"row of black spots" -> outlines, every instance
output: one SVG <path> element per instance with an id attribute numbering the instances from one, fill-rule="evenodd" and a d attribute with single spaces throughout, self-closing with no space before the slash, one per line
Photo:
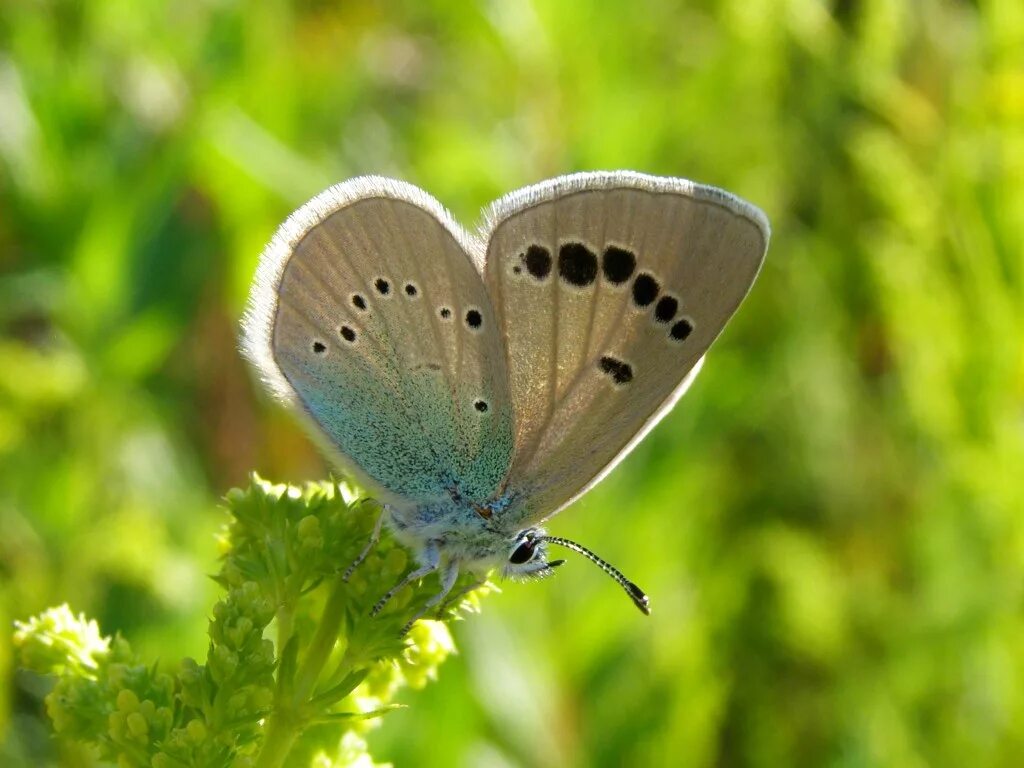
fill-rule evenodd
<path id="1" fill-rule="evenodd" d="M 357 339 L 357 334 L 355 330 L 349 326 L 343 324 L 339 329 L 339 335 L 344 341 L 350 344 L 354 344 Z M 327 345 L 322 341 L 317 339 L 312 342 L 312 351 L 319 356 L 327 352 Z"/>
<path id="2" fill-rule="evenodd" d="M 612 378 L 613 382 L 617 385 L 624 385 L 629 383 L 633 380 L 634 374 L 632 366 L 625 362 L 610 356 L 604 356 L 599 359 L 598 365 L 599 369 L 605 374 Z"/>
<path id="3" fill-rule="evenodd" d="M 676 297 L 669 295 L 664 295 L 659 298 L 660 286 L 656 278 L 648 273 L 643 272 L 638 275 L 634 281 L 632 290 L 634 303 L 641 308 L 649 306 L 657 301 L 654 307 L 654 318 L 659 324 L 671 324 L 679 312 L 680 304 Z M 691 320 L 684 317 L 670 326 L 669 337 L 675 341 L 684 341 L 692 332 L 694 327 Z"/>
<path id="4" fill-rule="evenodd" d="M 585 287 L 594 283 L 597 277 L 599 269 L 598 258 L 595 252 L 581 242 L 571 242 L 560 245 L 557 264 L 559 277 L 565 282 L 578 287 Z M 636 267 L 636 256 L 632 252 L 617 246 L 609 246 L 605 251 L 600 261 L 600 268 L 607 282 L 618 285 L 624 283 L 631 277 Z M 521 274 L 523 267 L 535 280 L 544 281 L 551 274 L 553 263 L 552 255 L 547 248 L 535 244 L 528 247 L 520 256 L 521 265 L 513 266 L 514 274 Z"/>
<path id="5" fill-rule="evenodd" d="M 466 311 L 464 316 L 464 320 L 467 327 L 471 330 L 478 331 L 482 328 L 483 322 L 482 314 L 479 309 L 471 308 Z M 448 321 L 453 318 L 453 310 L 447 306 L 441 306 L 438 310 L 439 317 L 443 320 Z"/>
<path id="6" fill-rule="evenodd" d="M 587 286 L 596 280 L 598 269 L 597 256 L 581 242 L 564 243 L 559 249 L 558 268 L 559 276 L 567 283 L 581 287 Z M 661 286 L 655 276 L 647 272 L 640 272 L 633 280 L 631 291 L 634 304 L 640 309 L 654 305 L 654 319 L 661 324 L 671 324 L 680 310 L 679 299 L 670 295 L 661 295 Z M 617 285 L 625 283 L 633 276 L 637 266 L 635 253 L 615 245 L 607 247 L 601 259 L 601 271 L 608 282 Z M 552 257 L 547 249 L 539 245 L 530 245 L 519 258 L 531 276 L 543 282 L 552 271 Z M 683 342 L 693 331 L 693 322 L 685 318 L 673 323 L 668 334 L 674 340 Z M 518 265 L 513 267 L 513 273 L 520 274 L 522 267 Z"/>
<path id="7" fill-rule="evenodd" d="M 473 330 L 478 330 L 482 325 L 483 318 L 479 310 L 471 307 L 465 314 L 466 325 Z M 382 296 L 387 296 L 391 290 L 391 284 L 387 279 L 380 277 L 375 279 L 374 286 Z M 407 282 L 403 288 L 405 295 L 411 299 L 418 297 L 420 292 L 418 286 L 412 282 Z M 359 294 L 355 294 L 352 298 L 353 304 L 357 309 L 364 310 L 368 307 L 365 298 Z M 437 310 L 441 320 L 450 320 L 454 314 L 449 306 L 442 306 Z"/>
<path id="8" fill-rule="evenodd" d="M 596 280 L 598 272 L 598 259 L 596 254 L 581 242 L 569 242 L 559 248 L 558 273 L 563 282 L 579 287 L 586 287 Z M 606 280 L 613 285 L 623 285 L 633 276 L 637 266 L 635 254 L 626 249 L 613 245 L 606 248 L 601 259 L 600 269 Z M 530 245 L 520 257 L 530 275 L 539 280 L 544 281 L 551 272 L 552 258 L 548 250 L 542 246 Z M 640 272 L 633 281 L 632 292 L 634 303 L 639 307 L 649 306 L 658 298 L 661 288 L 656 278 L 647 272 Z M 669 322 L 678 310 L 678 300 L 665 296 L 656 308 L 656 318 L 662 322 Z M 521 267 L 517 266 L 512 269 L 517 273 L 521 272 Z"/>
<path id="9" fill-rule="evenodd" d="M 386 296 L 390 294 L 392 286 L 389 280 L 383 277 L 377 277 L 373 283 L 374 287 L 381 296 Z M 407 282 L 403 289 L 406 296 L 413 299 L 419 295 L 419 288 L 414 282 Z M 353 302 L 359 309 L 365 309 L 365 298 L 357 294 L 353 298 Z M 355 301 L 358 296 L 359 304 Z"/>

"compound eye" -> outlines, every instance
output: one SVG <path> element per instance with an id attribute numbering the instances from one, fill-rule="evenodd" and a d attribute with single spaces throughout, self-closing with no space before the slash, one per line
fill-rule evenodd
<path id="1" fill-rule="evenodd" d="M 525 541 L 516 548 L 509 557 L 509 562 L 513 564 L 523 564 L 532 559 L 535 553 L 535 543 L 532 541 Z"/>

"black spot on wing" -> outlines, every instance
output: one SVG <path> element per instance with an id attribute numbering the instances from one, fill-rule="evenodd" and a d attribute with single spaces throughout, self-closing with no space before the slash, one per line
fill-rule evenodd
<path id="1" fill-rule="evenodd" d="M 439 311 L 439 316 L 443 319 L 450 319 L 451 315 L 451 309 L 447 307 L 441 307 Z"/>
<path id="2" fill-rule="evenodd" d="M 320 341 L 314 341 L 312 345 L 312 349 L 314 353 L 319 354 L 323 354 L 326 350 L 326 346 Z"/>
<path id="3" fill-rule="evenodd" d="M 609 246 L 604 252 L 602 260 L 602 268 L 605 279 L 614 284 L 621 284 L 627 281 L 632 275 L 636 266 L 636 257 L 632 252 L 616 246 Z"/>
<path id="4" fill-rule="evenodd" d="M 347 326 L 342 326 L 340 330 L 340 334 L 344 340 L 350 343 L 354 343 L 356 339 L 356 333 L 351 327 Z"/>
<path id="5" fill-rule="evenodd" d="M 476 400 L 474 403 L 474 407 L 478 412 L 483 413 L 487 411 L 489 407 L 487 402 L 483 400 Z"/>
<path id="6" fill-rule="evenodd" d="M 564 281 L 570 284 L 581 287 L 589 285 L 595 281 L 598 267 L 596 255 L 591 250 L 581 243 L 566 243 L 560 247 L 558 263 L 559 274 Z"/>
<path id="7" fill-rule="evenodd" d="M 539 280 L 545 280 L 551 272 L 552 260 L 549 250 L 542 246 L 536 245 L 531 245 L 526 251 L 522 258 L 530 275 Z"/>
<path id="8" fill-rule="evenodd" d="M 610 356 L 603 356 L 600 360 L 598 365 L 601 371 L 610 376 L 617 385 L 627 384 L 633 380 L 633 369 L 629 364 Z"/>
<path id="9" fill-rule="evenodd" d="M 362 295 L 358 294 L 354 294 L 351 298 L 351 302 L 356 308 L 360 310 L 364 310 L 368 307 L 365 299 Z"/>
<path id="10" fill-rule="evenodd" d="M 466 325 L 472 329 L 478 329 L 482 324 L 482 316 L 478 309 L 471 309 L 466 312 L 465 319 Z"/>
<path id="11" fill-rule="evenodd" d="M 391 287 L 389 281 L 383 278 L 377 278 L 374 283 L 374 285 L 378 292 L 382 295 L 387 295 L 390 291 Z"/>
<path id="12" fill-rule="evenodd" d="M 656 320 L 662 323 L 668 323 L 674 318 L 678 310 L 679 303 L 676 298 L 669 296 L 663 296 L 657 303 L 654 313 Z"/>
<path id="13" fill-rule="evenodd" d="M 634 302 L 637 306 L 642 307 L 648 306 L 654 301 L 658 294 L 660 287 L 656 279 L 651 275 L 647 273 L 640 273 L 636 278 L 633 284 L 632 293 Z"/>
<path id="14" fill-rule="evenodd" d="M 675 323 L 671 328 L 669 334 L 671 339 L 678 341 L 684 341 L 692 332 L 694 327 L 691 321 L 685 318 Z"/>

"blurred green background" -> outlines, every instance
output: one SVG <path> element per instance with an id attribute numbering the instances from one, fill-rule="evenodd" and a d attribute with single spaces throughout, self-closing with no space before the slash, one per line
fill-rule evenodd
<path id="1" fill-rule="evenodd" d="M 85 2 L 0 2 L 0 625 L 66 600 L 155 659 L 204 654 L 220 496 L 254 469 L 278 481 L 323 477 L 328 470 L 290 418 L 261 397 L 235 351 L 236 323 L 259 252 L 284 215 L 329 184 L 363 172 L 395 175 L 425 187 L 469 224 L 484 204 L 515 187 L 574 170 L 623 168 L 688 177 L 728 188 L 764 207 L 774 226 L 764 273 L 685 400 L 612 476 L 551 526 L 609 557 L 652 594 L 654 616 L 645 621 L 609 581 L 578 559 L 547 582 L 508 586 L 456 632 L 460 651 L 428 690 L 402 694 L 410 708 L 390 714 L 370 737 L 374 757 L 404 766 L 1021 766 L 1024 755 L 1024 11 L 1021 0 L 750 0 L 625 3 L 534 1 L 360 3 L 96 0 Z M 0 632 L 0 765 L 60 765 L 41 707 L 41 681 L 13 670 L 8 637 Z"/>

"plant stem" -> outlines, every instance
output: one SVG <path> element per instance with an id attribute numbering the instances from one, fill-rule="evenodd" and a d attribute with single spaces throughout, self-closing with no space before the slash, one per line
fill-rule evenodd
<path id="1" fill-rule="evenodd" d="M 268 718 L 263 743 L 254 768 L 278 768 L 284 765 L 295 741 L 301 733 L 302 726 L 294 721 L 288 714 L 276 709 L 273 714 Z"/>
<path id="2" fill-rule="evenodd" d="M 278 768 L 284 764 L 295 741 L 301 734 L 308 722 L 307 714 L 304 710 L 310 696 L 335 645 L 344 615 L 346 599 L 346 585 L 340 573 L 334 581 L 317 630 L 301 665 L 295 676 L 294 686 L 279 681 L 278 690 L 292 690 L 292 696 L 279 697 L 274 710 L 267 720 L 264 740 L 255 768 Z"/>
<path id="3" fill-rule="evenodd" d="M 337 640 L 343 618 L 347 594 L 347 586 L 342 574 L 338 574 L 333 582 L 330 595 L 327 602 L 316 633 L 311 643 L 305 659 L 298 671 L 294 690 L 296 703 L 305 702 L 315 686 Z"/>

